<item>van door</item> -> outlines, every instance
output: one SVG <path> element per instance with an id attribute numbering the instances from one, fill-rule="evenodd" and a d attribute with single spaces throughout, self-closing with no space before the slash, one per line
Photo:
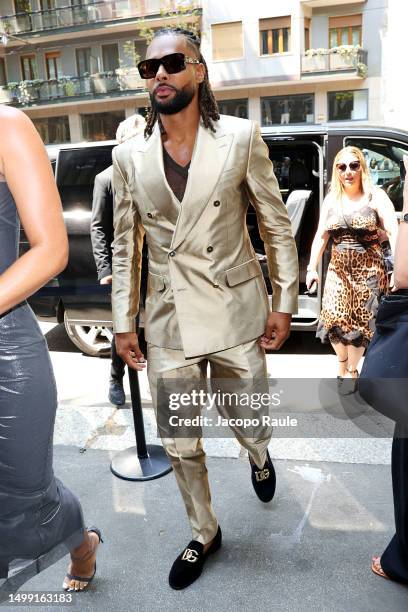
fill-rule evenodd
<path id="1" fill-rule="evenodd" d="M 110 295 L 92 294 L 87 294 L 88 288 L 99 286 L 90 235 L 90 228 L 94 182 L 95 176 L 111 165 L 111 152 L 114 145 L 107 145 L 61 149 L 58 156 L 56 170 L 56 181 L 62 201 L 64 218 L 69 240 L 69 259 L 67 267 L 59 276 L 59 286 L 68 288 L 70 295 L 61 294 L 66 317 L 72 325 L 92 322 L 111 324 L 111 318 Z"/>
<path id="2" fill-rule="evenodd" d="M 296 136 L 263 136 L 269 149 L 269 153 L 279 185 L 282 198 L 287 207 L 298 251 L 299 271 L 299 286 L 298 313 L 293 316 L 292 327 L 299 330 L 310 330 L 316 328 L 321 306 L 321 290 L 320 285 L 314 294 L 308 294 L 306 286 L 306 269 L 309 261 L 312 242 L 317 228 L 321 206 L 324 194 L 324 152 L 326 139 L 325 135 L 303 135 Z M 269 295 L 273 292 L 269 281 L 266 260 L 262 242 L 259 236 L 256 223 L 256 215 L 249 216 L 248 223 L 252 242 L 262 266 Z"/>

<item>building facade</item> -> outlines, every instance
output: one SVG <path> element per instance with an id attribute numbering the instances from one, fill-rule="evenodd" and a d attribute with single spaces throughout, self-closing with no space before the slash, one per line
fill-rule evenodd
<path id="1" fill-rule="evenodd" d="M 389 62 L 384 54 L 391 53 L 390 22 L 387 7 L 395 0 L 257 0 L 256 4 L 241 0 L 202 0 L 198 2 L 146 0 L 1 0 L 0 29 L 4 32 L 0 49 L 0 101 L 20 107 L 32 118 L 46 143 L 111 139 L 120 120 L 136 112 L 144 113 L 148 103 L 148 96 L 134 66 L 145 53 L 149 33 L 162 25 L 183 24 L 201 31 L 203 53 L 208 63 L 210 78 L 223 113 L 254 119 L 264 126 L 278 126 L 287 124 L 346 123 L 385 124 L 390 117 L 404 121 L 397 113 L 391 114 L 386 91 L 394 91 L 384 74 Z"/>

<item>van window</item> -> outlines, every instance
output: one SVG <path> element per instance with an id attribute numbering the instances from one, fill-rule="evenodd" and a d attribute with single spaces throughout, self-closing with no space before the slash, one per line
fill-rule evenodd
<path id="1" fill-rule="evenodd" d="M 400 174 L 399 163 L 408 152 L 408 146 L 401 143 L 384 138 L 345 137 L 345 146 L 349 145 L 356 146 L 362 150 L 368 165 L 373 183 L 384 189 L 394 205 L 396 211 L 401 211 L 403 204 L 403 184 L 400 179 Z"/>
<path id="2" fill-rule="evenodd" d="M 82 149 L 72 149 L 60 150 L 57 163 L 57 171 L 56 181 L 62 201 L 64 210 L 70 210 L 79 208 L 90 211 L 92 207 L 92 201 L 94 182 L 95 176 L 111 165 L 111 156 L 112 146 L 103 146 L 99 147 L 85 147 Z"/>

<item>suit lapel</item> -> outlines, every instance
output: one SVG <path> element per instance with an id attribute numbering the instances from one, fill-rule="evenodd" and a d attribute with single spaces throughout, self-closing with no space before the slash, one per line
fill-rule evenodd
<path id="1" fill-rule="evenodd" d="M 189 233 L 201 215 L 217 184 L 228 156 L 233 138 L 233 134 L 224 134 L 219 125 L 216 134 L 205 128 L 200 121 L 195 147 L 190 167 L 186 189 L 171 246 L 172 250 L 177 248 Z"/>
<path id="2" fill-rule="evenodd" d="M 163 161 L 162 143 L 158 124 L 156 123 L 154 130 L 150 138 L 143 143 L 142 147 L 135 152 L 135 166 L 138 175 L 136 179 L 139 185 L 143 187 L 147 196 L 157 210 L 159 210 L 172 224 L 176 225 L 180 206 L 178 201 L 168 184 L 165 175 Z"/>

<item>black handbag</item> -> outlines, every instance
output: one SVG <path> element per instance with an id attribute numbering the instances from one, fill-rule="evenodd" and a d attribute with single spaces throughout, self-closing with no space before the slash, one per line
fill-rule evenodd
<path id="1" fill-rule="evenodd" d="M 382 297 L 376 319 L 376 332 L 367 350 L 363 366 L 358 383 L 358 391 L 362 398 L 377 411 L 391 419 L 401 423 L 408 424 L 408 290 L 402 290 Z"/>

